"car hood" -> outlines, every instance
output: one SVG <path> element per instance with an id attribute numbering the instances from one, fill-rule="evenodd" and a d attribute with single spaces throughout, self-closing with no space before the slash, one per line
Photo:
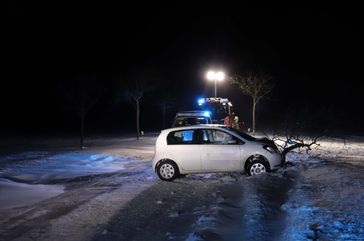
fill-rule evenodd
<path id="1" fill-rule="evenodd" d="M 262 137 L 264 138 L 256 138 L 256 142 L 264 144 L 268 144 L 272 145 L 273 144 L 274 146 L 274 141 L 271 140 L 266 137 Z"/>

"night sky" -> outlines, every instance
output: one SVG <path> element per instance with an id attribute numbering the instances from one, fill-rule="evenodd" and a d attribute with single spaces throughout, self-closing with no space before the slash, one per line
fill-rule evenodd
<path id="1" fill-rule="evenodd" d="M 103 89 L 103 94 L 87 115 L 86 125 L 87 133 L 110 133 L 118 131 L 133 130 L 134 113 L 130 103 L 124 100 L 122 83 L 129 72 L 151 71 L 156 79 L 157 87 L 143 98 L 141 126 L 146 130 L 159 130 L 162 126 L 162 115 L 160 103 L 163 99 L 173 99 L 174 104 L 168 113 L 169 120 L 178 110 L 192 109 L 198 97 L 213 97 L 213 85 L 203 77 L 209 68 L 223 69 L 227 74 L 242 73 L 252 70 L 261 70 L 272 75 L 276 87 L 267 100 L 258 105 L 258 128 L 275 129 L 286 115 L 290 115 L 293 121 L 303 121 L 308 116 L 316 116 L 318 125 L 330 125 L 332 132 L 363 135 L 362 69 L 363 43 L 361 19 L 360 13 L 354 9 L 338 8 L 333 9 L 323 8 L 310 9 L 288 8 L 273 9 L 246 8 L 209 11 L 193 11 L 188 8 L 157 8 L 102 5 L 47 5 L 9 1 L 8 15 L 3 33 L 4 69 L 1 83 L 1 129 L 3 133 L 40 133 L 44 134 L 61 133 L 73 133 L 79 126 L 78 117 L 64 99 L 67 84 L 81 76 L 88 76 Z M 251 101 L 228 83 L 218 84 L 218 95 L 232 100 L 236 112 L 249 125 L 251 113 Z"/>

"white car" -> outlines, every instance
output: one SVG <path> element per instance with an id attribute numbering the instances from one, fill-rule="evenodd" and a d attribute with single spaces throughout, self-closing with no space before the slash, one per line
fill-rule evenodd
<path id="1" fill-rule="evenodd" d="M 153 168 L 157 173 L 160 179 L 167 181 L 172 181 L 180 175 L 195 173 L 218 172 L 246 172 L 250 175 L 254 175 L 277 169 L 283 164 L 283 157 L 274 143 L 265 138 L 259 139 L 253 137 L 245 133 L 240 132 L 233 128 L 222 125 L 197 125 L 166 129 L 162 131 L 157 139 L 155 149 L 155 154 L 153 158 Z"/>

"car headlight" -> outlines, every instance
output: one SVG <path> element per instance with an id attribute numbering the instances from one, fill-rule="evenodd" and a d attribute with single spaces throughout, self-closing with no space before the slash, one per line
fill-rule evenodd
<path id="1" fill-rule="evenodd" d="M 266 145 L 262 147 L 264 148 L 264 149 L 273 154 L 273 153 L 277 153 L 277 151 L 274 147 Z"/>

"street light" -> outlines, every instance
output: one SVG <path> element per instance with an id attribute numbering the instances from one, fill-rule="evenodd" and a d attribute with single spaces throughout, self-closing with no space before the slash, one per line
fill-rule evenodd
<path id="1" fill-rule="evenodd" d="M 208 71 L 206 76 L 208 80 L 213 81 L 214 81 L 215 87 L 215 99 L 217 96 L 217 87 L 216 82 L 219 81 L 223 81 L 225 78 L 225 76 L 224 72 L 220 71 L 217 72 L 213 71 Z"/>

